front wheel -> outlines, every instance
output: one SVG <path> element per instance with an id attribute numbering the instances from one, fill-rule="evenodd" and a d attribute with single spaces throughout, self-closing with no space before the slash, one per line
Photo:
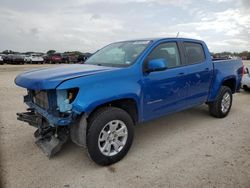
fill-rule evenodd
<path id="1" fill-rule="evenodd" d="M 94 113 L 90 119 L 89 124 L 89 128 L 87 134 L 87 146 L 89 154 L 91 158 L 95 162 L 100 165 L 109 165 L 119 161 L 126 155 L 132 145 L 134 133 L 134 126 L 133 121 L 129 114 L 125 111 L 119 108 L 111 107 L 106 107 L 101 109 Z"/>
<path id="2" fill-rule="evenodd" d="M 222 86 L 215 101 L 209 104 L 209 111 L 212 116 L 219 118 L 223 118 L 227 116 L 230 111 L 232 104 L 232 92 L 230 88 L 226 86 Z"/>

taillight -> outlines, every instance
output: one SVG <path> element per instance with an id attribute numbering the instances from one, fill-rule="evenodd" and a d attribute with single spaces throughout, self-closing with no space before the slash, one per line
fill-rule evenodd
<path id="1" fill-rule="evenodd" d="M 245 73 L 246 75 L 245 67 L 243 64 L 242 73 L 242 77 Z"/>

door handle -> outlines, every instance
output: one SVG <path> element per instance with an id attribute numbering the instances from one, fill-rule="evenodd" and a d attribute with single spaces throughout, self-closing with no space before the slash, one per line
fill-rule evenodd
<path id="1" fill-rule="evenodd" d="M 209 68 L 205 68 L 205 71 L 209 71 Z"/>
<path id="2" fill-rule="evenodd" d="M 186 74 L 182 72 L 180 73 L 179 74 L 179 75 L 183 75 Z"/>

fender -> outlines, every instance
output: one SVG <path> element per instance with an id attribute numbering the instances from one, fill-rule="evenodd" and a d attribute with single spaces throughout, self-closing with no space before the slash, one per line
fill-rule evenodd
<path id="1" fill-rule="evenodd" d="M 225 81 L 230 79 L 234 79 L 236 85 L 236 77 L 235 75 L 231 75 L 224 78 L 223 77 L 224 76 L 220 74 L 216 74 L 216 75 L 215 79 L 216 78 L 213 83 L 212 86 L 209 97 L 208 98 L 208 102 L 212 102 L 212 101 L 216 100 L 217 95 L 221 87 Z M 223 78 L 224 79 L 220 79 L 222 78 Z M 234 90 L 233 93 L 235 92 Z M 217 70 L 216 72 L 218 72 Z"/>
<path id="2" fill-rule="evenodd" d="M 129 69 L 125 69 L 118 72 L 114 71 L 107 76 L 105 72 L 101 73 L 97 76 L 89 76 L 82 78 L 77 78 L 70 80 L 68 80 L 59 85 L 56 89 L 60 89 L 79 88 L 79 92 L 76 98 L 72 104 L 72 109 L 75 113 L 80 114 L 84 113 L 88 115 L 97 107 L 104 104 L 117 100 L 124 99 L 133 99 L 136 103 L 138 114 L 138 120 L 140 120 L 142 110 L 140 109 L 142 98 L 141 99 L 142 94 L 141 85 L 139 79 L 139 74 L 136 74 L 137 70 L 134 74 L 128 74 Z M 126 76 L 130 75 L 130 77 Z"/>

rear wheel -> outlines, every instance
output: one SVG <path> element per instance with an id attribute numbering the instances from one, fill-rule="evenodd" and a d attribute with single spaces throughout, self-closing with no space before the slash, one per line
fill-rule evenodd
<path id="1" fill-rule="evenodd" d="M 209 111 L 212 116 L 219 118 L 223 118 L 227 116 L 230 111 L 232 103 L 232 92 L 230 88 L 226 86 L 222 86 L 218 94 L 216 101 L 213 102 L 209 104 Z"/>
<path id="2" fill-rule="evenodd" d="M 106 107 L 101 109 L 94 113 L 90 119 L 89 124 L 89 128 L 87 134 L 87 146 L 89 154 L 93 161 L 100 165 L 109 165 L 119 161 L 126 155 L 132 144 L 134 133 L 134 127 L 132 119 L 129 114 L 125 111 L 121 109 L 113 107 Z"/>

